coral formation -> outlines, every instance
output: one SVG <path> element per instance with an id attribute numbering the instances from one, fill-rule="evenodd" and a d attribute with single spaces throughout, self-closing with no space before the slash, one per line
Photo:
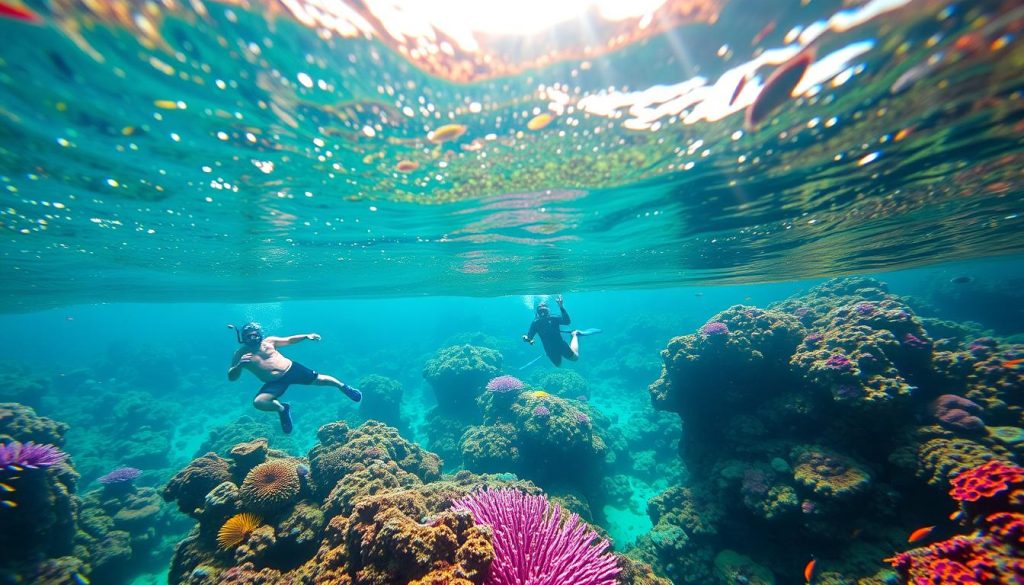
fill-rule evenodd
<path id="1" fill-rule="evenodd" d="M 983 414 L 980 406 L 969 400 L 953 394 L 944 394 L 933 400 L 928 406 L 928 413 L 940 424 L 951 429 L 970 433 L 985 430 L 985 423 L 978 415 Z"/>
<path id="2" fill-rule="evenodd" d="M 229 549 L 234 548 L 241 544 L 258 528 L 262 525 L 262 520 L 255 514 L 248 512 L 244 512 L 230 517 L 220 528 L 217 535 L 218 544 L 223 549 Z"/>
<path id="3" fill-rule="evenodd" d="M 287 460 L 273 460 L 259 464 L 249 471 L 240 487 L 240 495 L 243 506 L 247 509 L 262 513 L 272 513 L 288 506 L 298 497 L 301 486 L 295 464 Z"/>
<path id="4" fill-rule="evenodd" d="M 497 375 L 501 368 L 502 356 L 497 350 L 465 344 L 441 349 L 426 364 L 423 371 L 423 376 L 433 389 L 438 405 L 451 416 L 457 417 L 474 416 L 473 407 L 476 396 L 483 391 L 488 381 Z"/>
<path id="5" fill-rule="evenodd" d="M 530 582 L 539 585 L 559 585 L 565 583 L 574 583 L 580 585 L 614 585 L 619 571 L 615 557 L 606 552 L 609 546 L 608 540 L 598 540 L 598 535 L 573 513 L 563 520 L 560 507 L 556 504 L 552 506 L 544 496 L 528 495 L 513 489 L 480 490 L 455 502 L 455 510 L 464 509 L 470 511 L 475 522 L 491 528 L 494 556 L 487 578 L 489 584 L 518 583 L 524 575 L 531 575 Z M 537 559 L 543 559 L 543 563 L 538 567 Z"/>
<path id="6" fill-rule="evenodd" d="M 898 554 L 888 560 L 905 583 L 951 583 L 967 585 L 1007 585 L 1020 583 L 1024 578 L 1024 468 L 997 461 L 993 461 L 965 471 L 953 478 L 950 494 L 960 505 L 958 516 L 964 526 L 974 530 L 971 534 L 954 536 L 946 540 Z"/>

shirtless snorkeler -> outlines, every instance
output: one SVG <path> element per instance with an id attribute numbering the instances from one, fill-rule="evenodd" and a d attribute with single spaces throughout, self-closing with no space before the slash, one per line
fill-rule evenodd
<path id="1" fill-rule="evenodd" d="M 278 412 L 283 431 L 287 434 L 292 432 L 293 427 L 290 411 L 290 405 L 279 400 L 290 384 L 326 386 L 336 387 L 354 401 L 359 402 L 363 396 L 360 391 L 331 376 L 318 373 L 288 358 L 279 352 L 278 348 L 307 340 L 320 341 L 321 335 L 314 333 L 295 335 L 285 337 L 265 336 L 259 323 L 252 322 L 245 325 L 238 336 L 239 342 L 243 344 L 235 353 L 227 374 L 230 381 L 235 381 L 240 377 L 243 367 L 264 382 L 253 402 L 258 410 Z"/>

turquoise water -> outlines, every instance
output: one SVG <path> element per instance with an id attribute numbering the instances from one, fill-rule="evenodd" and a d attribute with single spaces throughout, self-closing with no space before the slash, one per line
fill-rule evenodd
<path id="1" fill-rule="evenodd" d="M 7 334 L 0 379 L 0 584 L 495 583 L 517 546 L 546 577 L 512 580 L 522 585 L 674 585 L 958 583 L 957 570 L 986 585 L 1024 580 L 1021 545 L 1024 439 L 1024 258 L 1021 245 L 1024 11 L 1013 2 L 716 0 L 495 5 L 385 2 L 0 2 L 0 194 L 0 330 Z M 455 503 L 485 487 L 537 494 L 580 518 L 609 546 L 574 568 L 506 538 L 535 529 L 503 530 Z M 358 404 L 331 386 L 293 384 L 285 394 L 295 431 L 285 434 L 279 414 L 253 408 L 262 383 L 249 371 L 233 382 L 225 375 L 239 346 L 232 329 L 253 320 L 274 336 L 320 334 L 279 349 L 286 357 L 362 390 Z M 579 339 L 579 359 L 554 366 L 538 343 L 522 343 L 541 301 L 553 307 L 562 293 L 573 329 L 600 329 Z M 976 500 L 950 490 L 988 463 L 1010 469 L 1004 486 Z M 37 469 L 2 458 L 26 441 L 56 446 L 67 459 Z M 618 568 L 604 581 L 587 573 L 603 559 Z M 802 62 L 807 70 L 782 87 L 772 81 Z M 501 375 L 519 380 L 509 393 L 487 389 Z M 107 474 L 125 467 L 139 470 L 135 479 L 112 482 Z"/>

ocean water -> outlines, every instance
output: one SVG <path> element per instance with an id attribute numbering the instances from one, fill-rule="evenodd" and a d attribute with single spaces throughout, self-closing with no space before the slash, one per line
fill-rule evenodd
<path id="1" fill-rule="evenodd" d="M 695 0 L 535 3 L 273 0 L 256 1 L 0 1 L 0 328 L 7 336 L 0 374 L 0 584 L 387 584 L 656 585 L 1024 583 L 1024 251 L 1021 214 L 1024 195 L 1024 8 L 1011 1 L 859 0 Z M 253 408 L 263 382 L 250 371 L 231 381 L 227 370 L 243 352 L 234 330 L 257 321 L 285 357 L 362 391 L 357 403 L 330 384 L 292 384 L 282 396 L 295 430 L 286 433 L 279 413 Z M 549 360 L 540 339 L 524 344 L 541 302 L 556 312 L 559 294 L 571 320 L 548 349 L 564 353 L 578 329 L 578 360 Z"/>

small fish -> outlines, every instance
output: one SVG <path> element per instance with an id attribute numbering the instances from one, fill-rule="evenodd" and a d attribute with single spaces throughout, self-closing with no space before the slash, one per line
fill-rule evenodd
<path id="1" fill-rule="evenodd" d="M 771 20 L 754 36 L 751 42 L 751 46 L 755 46 L 759 44 L 770 34 L 775 30 L 777 24 L 777 20 Z"/>
<path id="2" fill-rule="evenodd" d="M 806 565 L 803 572 L 805 579 L 806 583 L 811 583 L 814 577 L 815 573 L 816 559 L 811 559 Z"/>
<path id="3" fill-rule="evenodd" d="M 6 467 L 11 471 L 20 472 L 24 470 L 24 468 L 16 464 L 11 464 Z"/>
<path id="4" fill-rule="evenodd" d="M 962 514 L 963 513 L 959 510 L 952 512 L 949 516 L 949 520 L 955 521 L 959 520 Z"/>
<path id="5" fill-rule="evenodd" d="M 459 138 L 467 131 L 467 127 L 460 124 L 446 124 L 428 133 L 427 139 L 432 143 L 439 144 Z"/>
<path id="6" fill-rule="evenodd" d="M 42 18 L 37 14 L 26 7 L 19 5 L 15 5 L 0 1 L 0 17 L 32 23 L 38 23 L 42 22 Z"/>
<path id="7" fill-rule="evenodd" d="M 951 279 L 950 282 L 954 284 L 966 284 L 974 281 L 973 277 L 965 275 L 961 275 Z"/>
<path id="8" fill-rule="evenodd" d="M 925 539 L 930 535 L 935 528 L 935 526 L 926 526 L 913 531 L 908 538 L 908 543 L 915 543 Z"/>
<path id="9" fill-rule="evenodd" d="M 1024 358 L 1017 358 L 1004 362 L 1004 367 L 1016 367 L 1023 363 L 1024 363 Z"/>
<path id="10" fill-rule="evenodd" d="M 6 508 L 16 508 L 18 503 L 10 500 L 2 500 L 4 501 L 0 501 L 0 506 L 2 506 Z"/>
<path id="11" fill-rule="evenodd" d="M 406 173 L 414 171 L 418 169 L 419 165 L 417 162 L 408 160 L 401 160 L 396 164 L 395 169 L 400 172 Z"/>
<path id="12" fill-rule="evenodd" d="M 66 319 L 68 321 L 74 321 L 74 317 L 72 316 L 67 316 Z"/>
<path id="13" fill-rule="evenodd" d="M 732 106 L 736 101 L 738 97 L 741 93 L 747 82 L 747 76 L 743 75 L 737 85 L 731 97 L 729 102 L 729 106 Z"/>
<path id="14" fill-rule="evenodd" d="M 3 490 L 4 492 L 11 493 L 15 491 L 15 488 L 6 483 L 0 482 L 0 490 Z"/>
<path id="15" fill-rule="evenodd" d="M 527 128 L 532 131 L 540 130 L 549 125 L 554 118 L 550 113 L 541 113 L 530 120 L 527 124 Z"/>
<path id="16" fill-rule="evenodd" d="M 90 585 L 91 581 L 85 576 L 78 572 L 73 574 L 73 578 L 78 585 Z"/>

